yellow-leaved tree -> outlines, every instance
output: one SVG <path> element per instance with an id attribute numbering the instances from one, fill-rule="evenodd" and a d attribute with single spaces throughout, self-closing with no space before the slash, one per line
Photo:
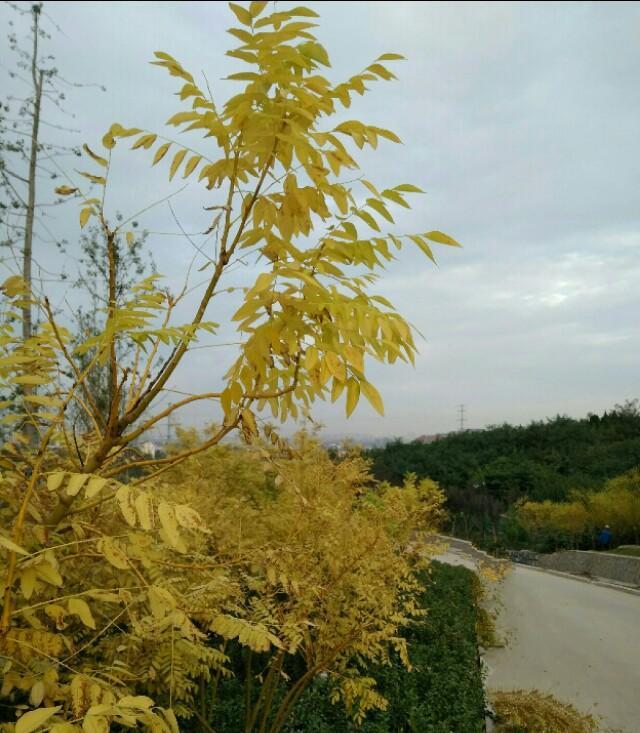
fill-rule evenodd
<path id="1" fill-rule="evenodd" d="M 536 539 L 545 534 L 556 538 L 558 545 L 569 537 L 572 546 L 579 547 L 581 543 L 590 543 L 595 546 L 597 534 L 607 524 L 612 530 L 615 544 L 632 543 L 637 544 L 640 539 L 640 471 L 632 470 L 606 482 L 601 489 L 576 491 L 570 493 L 570 501 L 564 502 L 523 502 L 516 508 L 516 516 L 525 529 Z"/>
<path id="2" fill-rule="evenodd" d="M 344 397 L 349 416 L 362 395 L 381 413 L 383 400 L 366 376 L 366 358 L 390 363 L 415 359 L 412 329 L 387 300 L 371 292 L 379 270 L 406 241 L 433 259 L 430 243 L 457 244 L 438 230 L 406 235 L 388 229 L 419 188 L 403 182 L 384 188 L 354 173 L 356 150 L 399 141 L 392 132 L 351 119 L 332 126 L 331 117 L 377 81 L 395 78 L 386 65 L 402 57 L 388 53 L 344 82 L 334 83 L 321 75 L 329 57 L 311 32 L 316 13 L 304 7 L 267 13 L 265 1 L 246 6 L 229 4 L 240 25 L 228 31 L 241 45 L 227 53 L 249 68 L 228 78 L 244 87 L 221 105 L 169 54 L 157 52 L 155 62 L 180 80 L 179 96 L 186 108 L 168 121 L 200 138 L 190 147 L 150 131 L 113 124 L 103 139 L 104 150 L 83 146 L 93 170 L 81 174 L 98 190 L 97 196 L 73 184 L 57 190 L 81 201 L 80 226 L 95 217 L 104 235 L 106 304 L 99 332 L 79 345 L 47 298 L 34 295 L 17 274 L 4 281 L 5 308 L 0 333 L 0 389 L 11 396 L 3 404 L 12 432 L 0 455 L 0 558 L 2 562 L 0 629 L 1 709 L 7 729 L 28 733 L 43 726 L 57 733 L 104 733 L 113 724 L 176 732 L 179 718 L 194 719 L 206 730 L 219 679 L 233 673 L 227 652 L 230 642 L 248 651 L 248 684 L 245 730 L 279 731 L 304 687 L 320 672 L 336 676 L 336 692 L 356 715 L 384 703 L 361 668 L 366 660 L 384 660 L 392 647 L 404 653 L 398 630 L 415 614 L 416 570 L 420 562 L 409 541 L 416 530 L 436 522 L 442 501 L 436 487 L 408 484 L 403 492 L 385 486 L 372 493 L 363 463 L 353 456 L 335 464 L 308 440 L 290 448 L 259 416 L 266 408 L 281 421 L 306 413 L 316 399 Z M 118 284 L 117 243 L 134 235 L 104 207 L 115 150 L 128 137 L 158 165 L 166 156 L 169 177 L 197 178 L 209 192 L 217 248 L 202 266 L 207 278 L 190 319 L 176 323 L 175 313 L 189 289 L 171 295 L 153 275 L 122 294 Z M 263 265 L 259 275 L 244 288 L 234 318 L 241 343 L 222 384 L 204 393 L 187 395 L 162 410 L 158 406 L 199 337 L 219 329 L 208 317 L 229 289 L 224 274 L 250 253 Z M 144 456 L 137 447 L 147 432 L 177 411 L 197 401 L 209 401 L 219 417 L 204 437 L 193 435 L 162 457 Z M 41 325 L 24 341 L 20 335 L 20 310 L 27 302 L 39 311 Z M 107 412 L 90 388 L 92 371 L 108 370 Z M 254 447 L 230 456 L 217 444 L 236 430 Z M 285 696 L 275 690 L 293 658 L 299 670 Z M 92 429 L 78 436 L 69 406 L 84 413 Z M 263 668 L 251 671 L 251 654 L 259 655 Z M 124 343 L 135 343 L 133 357 L 125 357 Z"/>

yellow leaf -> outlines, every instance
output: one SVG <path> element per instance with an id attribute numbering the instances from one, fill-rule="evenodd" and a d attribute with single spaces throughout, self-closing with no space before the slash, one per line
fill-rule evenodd
<path id="1" fill-rule="evenodd" d="M 346 370 L 344 364 L 337 354 L 329 351 L 325 356 L 325 362 L 331 375 L 335 377 L 338 381 L 343 382 L 346 380 Z"/>
<path id="2" fill-rule="evenodd" d="M 395 187 L 394 186 L 394 190 L 402 192 L 413 193 L 425 193 L 425 191 L 416 186 L 411 184 L 402 184 Z"/>
<path id="3" fill-rule="evenodd" d="M 149 531 L 153 528 L 153 506 L 151 498 L 146 492 L 142 492 L 135 498 L 135 506 L 139 521 L 141 526 L 144 530 Z"/>
<path id="4" fill-rule="evenodd" d="M 241 413 L 243 426 L 246 430 L 246 431 L 252 435 L 258 435 L 258 430 L 255 418 L 251 410 L 247 409 L 243 409 Z"/>
<path id="5" fill-rule="evenodd" d="M 106 185 L 106 178 L 92 174 L 88 172 L 83 172 L 79 171 L 79 174 L 89 180 L 93 183 L 100 185 Z"/>
<path id="6" fill-rule="evenodd" d="M 274 273 L 261 273 L 258 277 L 252 289 L 256 292 L 261 292 L 268 289 L 271 285 L 274 278 Z"/>
<path id="7" fill-rule="evenodd" d="M 184 149 L 177 152 L 173 159 L 170 169 L 169 180 L 172 180 L 186 154 L 187 151 Z"/>
<path id="8" fill-rule="evenodd" d="M 304 365 L 305 370 L 310 371 L 318 364 L 319 360 L 319 356 L 318 349 L 313 346 L 309 346 L 305 352 Z"/>
<path id="9" fill-rule="evenodd" d="M 360 386 L 357 380 L 352 377 L 347 382 L 346 414 L 348 418 L 353 412 L 358 402 L 360 394 Z"/>
<path id="10" fill-rule="evenodd" d="M 85 592 L 88 597 L 92 598 L 101 602 L 108 603 L 120 603 L 121 599 L 116 593 L 112 593 L 101 589 L 91 589 Z"/>
<path id="11" fill-rule="evenodd" d="M 97 495 L 108 482 L 108 478 L 98 477 L 93 476 L 89 481 L 85 490 L 85 495 L 87 498 L 91 498 Z"/>
<path id="12" fill-rule="evenodd" d="M 118 700 L 118 706 L 133 708 L 141 710 L 148 710 L 154 705 L 153 700 L 147 696 L 138 695 L 140 696 L 124 696 Z"/>
<path id="13" fill-rule="evenodd" d="M 78 189 L 63 185 L 58 187 L 54 189 L 57 194 L 64 196 L 72 195 L 78 191 Z"/>
<path id="14" fill-rule="evenodd" d="M 372 208 L 390 222 L 392 223 L 394 222 L 393 218 L 382 201 L 376 199 L 368 198 L 367 201 L 367 205 Z"/>
<path id="15" fill-rule="evenodd" d="M 111 132 L 107 132 L 102 139 L 102 143 L 105 148 L 110 149 L 114 149 L 116 142 Z"/>
<path id="16" fill-rule="evenodd" d="M 409 235 L 409 237 L 413 242 L 417 244 L 419 248 L 423 251 L 425 255 L 435 263 L 436 261 L 432 251 L 430 247 L 420 236 L 416 235 Z"/>
<path id="17" fill-rule="evenodd" d="M 457 247 L 461 247 L 461 245 L 455 240 L 449 236 L 439 231 L 433 231 L 423 234 L 424 236 L 432 241 L 445 245 Z"/>
<path id="18" fill-rule="evenodd" d="M 88 605 L 83 599 L 77 598 L 73 598 L 68 601 L 68 608 L 69 614 L 76 615 L 78 616 L 84 625 L 92 629 L 96 628 L 95 621 Z"/>
<path id="19" fill-rule="evenodd" d="M 33 375 L 24 375 L 22 376 L 18 376 L 11 379 L 11 383 L 16 384 L 41 385 L 49 383 L 51 379 L 39 376 Z"/>
<path id="20" fill-rule="evenodd" d="M 250 12 L 244 8 L 234 3 L 230 2 L 229 7 L 236 16 L 238 21 L 244 25 L 251 26 L 252 22 L 252 16 Z"/>
<path id="21" fill-rule="evenodd" d="M 45 395 L 32 394 L 23 395 L 23 400 L 29 402 L 46 406 L 53 407 L 58 407 L 61 405 L 61 401 L 59 399 Z"/>
<path id="22" fill-rule="evenodd" d="M 132 145 L 132 149 L 137 149 L 144 146 L 144 149 L 149 149 L 153 145 L 157 138 L 157 134 L 144 134 Z"/>
<path id="23" fill-rule="evenodd" d="M 163 708 L 161 711 L 165 718 L 170 728 L 171 733 L 180 733 L 178 723 L 175 715 L 172 709 L 168 708 Z"/>
<path id="24" fill-rule="evenodd" d="M 76 496 L 90 477 L 90 474 L 72 474 L 67 485 L 66 492 L 69 496 Z"/>
<path id="25" fill-rule="evenodd" d="M 184 543 L 178 531 L 178 525 L 173 507 L 166 502 L 161 502 L 158 508 L 158 516 L 168 544 L 176 549 L 180 551 L 184 551 Z"/>
<path id="26" fill-rule="evenodd" d="M 119 569 L 124 570 L 129 569 L 129 564 L 126 556 L 122 550 L 120 549 L 112 538 L 104 537 L 98 543 L 98 549 L 104 556 L 111 565 Z"/>
<path id="27" fill-rule="evenodd" d="M 401 143 L 402 141 L 396 134 L 391 131 L 373 126 L 370 126 L 369 130 L 371 130 L 381 137 L 382 137 L 397 143 Z"/>
<path id="28" fill-rule="evenodd" d="M 50 491 L 55 491 L 60 488 L 65 478 L 66 474 L 65 472 L 56 472 L 48 475 L 47 480 L 47 486 Z"/>
<path id="29" fill-rule="evenodd" d="M 8 415 L 4 415 L 0 420 L 0 424 L 4 425 L 14 423 L 22 419 L 24 415 L 18 414 L 10 414 Z"/>
<path id="30" fill-rule="evenodd" d="M 23 555 L 28 555 L 29 553 L 21 547 L 8 538 L 0 534 L 0 544 L 10 551 L 16 553 Z"/>
<path id="31" fill-rule="evenodd" d="M 29 600 L 34 590 L 37 577 L 35 570 L 32 567 L 27 568 L 21 573 L 20 578 L 21 591 L 25 599 Z"/>
<path id="32" fill-rule="evenodd" d="M 92 207 L 86 207 L 81 210 L 80 215 L 80 224 L 81 228 L 84 228 L 93 212 Z"/>
<path id="33" fill-rule="evenodd" d="M 186 165 L 183 177 L 185 179 L 192 173 L 203 157 L 199 155 L 193 155 L 190 159 Z"/>
<path id="34" fill-rule="evenodd" d="M 148 591 L 148 596 L 150 608 L 153 616 L 157 619 L 161 619 L 176 609 L 177 605 L 175 598 L 166 589 L 156 586 L 151 586 Z"/>
<path id="35" fill-rule="evenodd" d="M 107 718 L 100 715 L 85 715 L 82 725 L 84 733 L 108 733 L 110 726 Z"/>
<path id="36" fill-rule="evenodd" d="M 380 193 L 377 189 L 372 183 L 365 179 L 362 179 L 361 182 L 375 197 L 380 198 Z"/>
<path id="37" fill-rule="evenodd" d="M 128 486 L 122 485 L 117 491 L 115 497 L 122 514 L 127 522 L 131 527 L 135 527 L 137 522 L 137 515 L 131 492 Z"/>
<path id="38" fill-rule="evenodd" d="M 349 364 L 356 368 L 359 372 L 364 372 L 364 355 L 362 350 L 347 344 L 343 349 L 344 354 Z"/>
<path id="39" fill-rule="evenodd" d="M 367 71 L 369 71 L 375 74 L 381 78 L 386 80 L 395 79 L 396 77 L 389 71 L 385 67 L 378 63 L 374 63 L 367 67 Z"/>
<path id="40" fill-rule="evenodd" d="M 303 6 L 299 6 L 286 11 L 287 14 L 293 16 L 316 18 L 320 17 L 317 13 L 309 8 Z"/>
<path id="41" fill-rule="evenodd" d="M 358 217 L 367 223 L 370 227 L 376 231 L 381 232 L 380 227 L 372 215 L 367 212 L 363 210 L 359 210 L 355 212 Z"/>
<path id="42" fill-rule="evenodd" d="M 60 710 L 62 706 L 54 706 L 56 707 L 39 708 L 39 709 L 27 712 L 19 718 L 15 725 L 15 733 L 30 733 L 41 726 L 55 714 Z"/>
<path id="43" fill-rule="evenodd" d="M 68 611 L 62 606 L 57 604 L 48 604 L 44 609 L 45 614 L 54 621 L 57 629 L 62 630 L 66 628 L 65 619 Z"/>
<path id="44" fill-rule="evenodd" d="M 322 45 L 315 41 L 308 41 L 298 46 L 299 51 L 306 57 L 329 67 L 330 63 L 328 55 L 326 51 Z"/>
<path id="45" fill-rule="evenodd" d="M 119 123 L 114 123 L 102 139 L 103 146 L 111 150 L 115 146 L 117 137 L 128 137 L 139 133 L 142 131 L 137 128 L 124 129 Z"/>
<path id="46" fill-rule="evenodd" d="M 24 280 L 21 276 L 16 275 L 8 278 L 2 285 L 2 289 L 9 298 L 12 298 L 21 293 L 25 292 L 26 288 L 26 284 Z"/>
<path id="47" fill-rule="evenodd" d="M 158 148 L 155 154 L 152 165 L 157 164 L 165 156 L 171 145 L 171 143 L 165 143 Z"/>
<path id="48" fill-rule="evenodd" d="M 201 119 L 203 115 L 196 111 L 183 111 L 185 112 L 180 112 L 174 115 L 168 120 L 166 124 L 170 125 L 177 126 L 186 122 L 192 122 Z"/>
<path id="49" fill-rule="evenodd" d="M 249 81 L 255 81 L 260 79 L 260 75 L 254 72 L 238 72 L 225 77 L 226 80 Z"/>
<path id="50" fill-rule="evenodd" d="M 334 377 L 332 384 L 331 399 L 332 403 L 336 402 L 344 390 L 345 384 L 341 381 Z"/>
<path id="51" fill-rule="evenodd" d="M 96 162 L 103 167 L 107 167 L 108 161 L 104 158 L 99 156 L 90 149 L 87 144 L 83 144 L 83 148 L 86 153 Z"/>
<path id="52" fill-rule="evenodd" d="M 382 399 L 379 393 L 375 387 L 366 381 L 362 380 L 360 383 L 361 390 L 369 402 L 380 415 L 384 415 L 384 408 Z"/>
<path id="53" fill-rule="evenodd" d="M 249 11 L 251 18 L 255 18 L 260 15 L 268 3 L 267 1 L 252 1 L 249 7 Z"/>
<path id="54" fill-rule="evenodd" d="M 394 189 L 387 189 L 382 192 L 382 196 L 405 208 L 410 208 L 409 204 L 405 201 L 401 194 Z"/>
<path id="55" fill-rule="evenodd" d="M 174 508 L 176 518 L 180 526 L 192 530 L 206 533 L 210 532 L 199 513 L 194 509 L 187 505 L 176 505 Z M 242 411 L 246 413 L 251 411 Z"/>
<path id="56" fill-rule="evenodd" d="M 30 691 L 29 702 L 32 707 L 38 707 L 44 699 L 45 689 L 43 680 L 37 680 L 33 686 Z"/>
<path id="57" fill-rule="evenodd" d="M 63 585 L 63 580 L 57 569 L 49 562 L 45 561 L 38 564 L 34 569 L 38 577 L 50 584 L 59 587 Z"/>

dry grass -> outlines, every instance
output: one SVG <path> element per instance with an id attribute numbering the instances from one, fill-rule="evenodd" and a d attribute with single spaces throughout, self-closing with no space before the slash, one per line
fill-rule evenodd
<path id="1" fill-rule="evenodd" d="M 607 551 L 610 553 L 627 556 L 636 557 L 640 558 L 640 546 L 634 545 L 628 545 L 624 546 L 621 546 L 615 549 Z"/>
<path id="2" fill-rule="evenodd" d="M 508 563 L 502 561 L 494 565 L 480 562 L 477 565 L 477 571 L 474 575 L 473 591 L 477 612 L 476 630 L 479 645 L 485 649 L 505 646 L 505 642 L 497 632 L 497 621 L 502 605 L 500 598 L 499 587 L 512 566 Z"/>
<path id="3" fill-rule="evenodd" d="M 538 691 L 514 690 L 516 691 L 497 691 L 490 694 L 490 699 L 496 715 L 496 733 L 597 733 L 599 726 L 597 721 L 593 716 L 583 714 L 570 704 L 562 702 L 550 695 L 546 695 Z"/>

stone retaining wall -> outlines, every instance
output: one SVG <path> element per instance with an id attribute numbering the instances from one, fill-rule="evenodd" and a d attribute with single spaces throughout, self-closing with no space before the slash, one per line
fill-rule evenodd
<path id="1" fill-rule="evenodd" d="M 539 555 L 536 564 L 541 567 L 579 575 L 587 575 L 611 580 L 631 585 L 640 586 L 640 558 L 626 556 L 603 552 L 579 551 L 563 551 L 548 555 Z"/>

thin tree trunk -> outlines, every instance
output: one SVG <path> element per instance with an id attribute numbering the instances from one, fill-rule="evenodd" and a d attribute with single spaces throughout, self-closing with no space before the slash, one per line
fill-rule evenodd
<path id="1" fill-rule="evenodd" d="M 28 179 L 28 189 L 23 256 L 23 271 L 22 275 L 26 289 L 25 297 L 26 301 L 22 307 L 22 336 L 25 343 L 31 336 L 33 328 L 31 304 L 32 292 L 32 258 L 33 238 L 36 198 L 36 174 L 37 168 L 39 128 L 43 83 L 43 71 L 37 68 L 39 20 L 40 7 L 34 4 L 32 11 L 34 20 L 32 62 L 31 69 L 34 88 L 34 104 L 32 124 Z M 35 442 L 36 436 L 36 425 L 28 421 L 26 428 L 26 434 L 31 443 Z M 23 395 L 26 396 L 34 392 L 34 387 L 29 385 L 23 385 Z"/>
<path id="2" fill-rule="evenodd" d="M 110 337 L 109 370 L 109 387 L 108 391 L 109 405 L 109 412 L 107 422 L 107 429 L 111 435 L 119 416 L 118 375 L 118 366 L 116 348 L 116 335 L 113 330 Z M 108 287 L 109 291 L 108 312 L 109 321 L 113 322 L 116 310 L 117 282 L 117 258 L 115 234 L 105 224 L 104 229 L 107 240 L 108 268 Z"/>
<path id="3" fill-rule="evenodd" d="M 39 17 L 40 9 L 35 4 L 32 9 L 34 21 L 32 63 L 31 67 L 34 90 L 34 107 L 32 125 L 28 181 L 28 192 L 23 257 L 23 278 L 30 295 L 32 283 L 32 254 L 34 221 L 36 197 L 36 172 L 38 152 L 38 142 L 43 81 L 43 71 L 37 68 Z M 27 340 L 32 335 L 32 316 L 30 304 L 24 304 L 22 308 L 22 330 L 23 340 Z"/>

